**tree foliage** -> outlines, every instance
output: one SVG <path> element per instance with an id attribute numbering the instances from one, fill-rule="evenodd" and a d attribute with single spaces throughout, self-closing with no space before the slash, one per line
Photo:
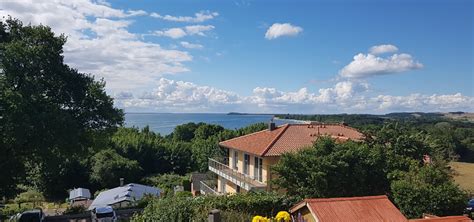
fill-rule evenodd
<path id="1" fill-rule="evenodd" d="M 250 219 L 252 215 L 257 215 L 274 216 L 279 211 L 289 209 L 292 205 L 296 203 L 296 199 L 286 196 L 273 193 L 260 192 L 260 193 L 237 194 L 230 196 L 204 196 L 197 198 L 193 198 L 178 196 L 174 196 L 161 199 L 156 199 L 149 204 L 141 214 L 135 215 L 132 221 L 138 222 L 143 221 L 206 221 L 209 211 L 213 209 L 220 209 L 224 217 L 229 219 L 225 221 L 246 221 Z"/>
<path id="2" fill-rule="evenodd" d="M 280 187 L 285 188 L 290 195 L 294 195 L 302 197 L 328 197 L 359 196 L 380 194 L 388 189 L 388 181 L 385 174 L 385 159 L 379 150 L 373 149 L 364 144 L 360 144 L 355 142 L 349 142 L 340 144 L 336 143 L 330 138 L 321 138 L 315 143 L 313 147 L 298 152 L 283 155 L 279 162 L 273 169 L 279 176 L 275 181 Z"/>
<path id="3" fill-rule="evenodd" d="M 279 176 L 274 182 L 291 194 L 303 197 L 330 197 L 375 195 L 388 194 L 404 214 L 411 218 L 420 217 L 422 213 L 430 213 L 438 215 L 451 215 L 461 213 L 467 198 L 466 194 L 452 181 L 451 172 L 447 164 L 448 157 L 439 152 L 438 148 L 430 146 L 430 136 L 425 132 L 413 132 L 411 128 L 395 123 L 387 123 L 373 134 L 368 136 L 366 142 L 356 142 L 336 143 L 328 138 L 319 139 L 312 147 L 298 152 L 283 155 L 279 162 L 273 169 Z M 431 155 L 432 163 L 423 163 L 423 155 Z"/>
<path id="4" fill-rule="evenodd" d="M 467 194 L 458 187 L 450 178 L 449 172 L 447 172 L 440 166 L 427 165 L 420 167 L 416 167 L 408 172 L 404 173 L 402 178 L 393 182 L 391 185 L 391 191 L 394 202 L 407 217 L 412 218 L 420 218 L 424 212 L 440 216 L 451 215 L 458 215 L 462 214 L 467 198 L 468 200 Z"/>
<path id="5" fill-rule="evenodd" d="M 108 149 L 99 152 L 93 156 L 92 161 L 92 169 L 91 180 L 99 184 L 103 187 L 110 188 L 115 187 L 119 185 L 119 179 L 123 178 L 127 181 L 138 181 L 142 174 L 142 169 L 137 161 L 128 159 L 117 154 L 114 150 Z"/>
<path id="6" fill-rule="evenodd" d="M 42 202 L 45 201 L 43 194 L 35 190 L 31 190 L 30 188 L 30 190 L 23 192 L 19 194 L 15 197 L 14 202 L 21 206 L 21 204 L 26 203 L 33 203 L 33 206 L 36 206 L 37 204 Z"/>
<path id="7" fill-rule="evenodd" d="M 0 174 L 0 196 L 12 194 L 12 183 L 22 182 L 25 178 L 24 169 L 25 164 L 49 174 L 36 177 L 40 181 L 33 181 L 42 188 L 51 186 L 70 185 L 66 183 L 57 184 L 57 181 L 67 181 L 63 172 L 64 165 L 58 163 L 82 156 L 93 146 L 93 142 L 109 133 L 123 121 L 123 114 L 121 110 L 114 108 L 112 99 L 105 93 L 103 81 L 97 81 L 90 75 L 81 73 L 65 64 L 63 60 L 63 46 L 66 41 L 65 35 L 56 36 L 48 26 L 25 26 L 19 21 L 10 18 L 0 22 L 0 134 L 2 159 L 7 155 L 9 160 L 1 161 L 2 174 Z M 54 193 L 46 192 L 46 196 L 54 196 Z M 23 181 L 27 183 L 33 180 L 29 179 Z M 18 167 L 12 171 L 11 167 Z"/>

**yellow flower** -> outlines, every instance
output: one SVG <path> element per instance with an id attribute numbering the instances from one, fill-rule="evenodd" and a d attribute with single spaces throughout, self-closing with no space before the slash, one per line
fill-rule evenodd
<path id="1" fill-rule="evenodd" d="M 270 221 L 267 217 L 263 217 L 258 215 L 256 216 L 254 216 L 252 220 L 252 222 L 270 222 Z"/>
<path id="2" fill-rule="evenodd" d="M 291 217 L 289 213 L 285 211 L 282 211 L 278 212 L 275 218 L 277 222 L 282 221 L 287 222 L 291 221 Z"/>

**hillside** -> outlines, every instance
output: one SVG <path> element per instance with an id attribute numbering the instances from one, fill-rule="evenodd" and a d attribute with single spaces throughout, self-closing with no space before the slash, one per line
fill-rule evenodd
<path id="1" fill-rule="evenodd" d="M 464 189 L 467 189 L 474 193 L 474 163 L 456 162 L 451 162 L 450 165 L 453 169 L 455 171 L 454 176 L 455 181 Z"/>

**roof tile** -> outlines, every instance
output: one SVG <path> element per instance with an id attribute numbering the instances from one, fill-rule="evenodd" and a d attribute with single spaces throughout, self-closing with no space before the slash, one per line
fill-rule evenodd
<path id="1" fill-rule="evenodd" d="M 352 221 L 379 221 L 406 222 L 408 221 L 404 216 L 390 201 L 384 194 L 380 196 L 352 197 L 348 198 L 329 198 L 307 199 L 304 200 L 310 210 L 314 213 L 318 220 L 322 222 L 329 221 L 335 222 Z"/>
<path id="2" fill-rule="evenodd" d="M 311 146 L 318 137 L 326 135 L 340 141 L 353 140 L 359 140 L 363 139 L 363 134 L 353 128 L 339 124 L 285 124 L 271 131 L 267 129 L 265 130 L 224 141 L 218 144 L 224 147 L 235 149 L 262 156 L 278 156 L 286 152 L 296 151 L 302 148 Z"/>

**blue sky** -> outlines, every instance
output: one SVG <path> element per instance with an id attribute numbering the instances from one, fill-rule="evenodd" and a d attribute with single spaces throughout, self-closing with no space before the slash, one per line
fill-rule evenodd
<path id="1" fill-rule="evenodd" d="M 25 1 L 0 2 L 0 15 L 11 15 L 27 22 L 50 25 L 55 32 L 67 34 L 69 41 L 65 47 L 65 61 L 82 72 L 89 72 L 107 81 L 107 91 L 115 97 L 116 105 L 128 111 L 159 112 L 230 112 L 353 113 L 384 113 L 398 111 L 474 111 L 473 42 L 473 2 L 468 0 L 420 1 L 251 1 L 244 0 L 226 1 L 93 1 L 86 0 L 66 1 Z"/>

